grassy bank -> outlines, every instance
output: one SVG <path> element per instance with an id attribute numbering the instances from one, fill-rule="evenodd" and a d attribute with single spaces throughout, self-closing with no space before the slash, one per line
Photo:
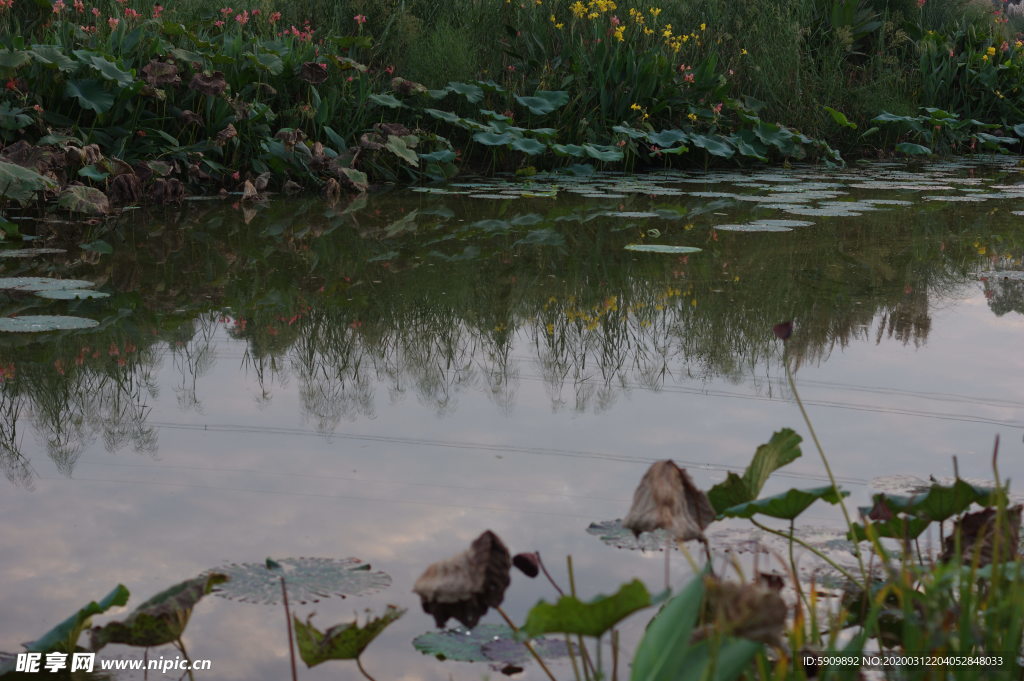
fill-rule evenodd
<path id="1" fill-rule="evenodd" d="M 268 190 L 363 191 L 369 183 L 448 179 L 464 168 L 490 172 L 585 164 L 637 168 L 672 164 L 759 163 L 811 158 L 834 164 L 857 154 L 1017 150 L 1024 127 L 1021 105 L 1024 50 L 1013 23 L 997 9 L 958 1 L 761 0 L 744 4 L 710 0 L 660 7 L 648 2 L 458 0 L 454 2 L 297 2 L 279 8 L 263 0 L 244 7 L 212 8 L 196 2 L 134 7 L 130 0 L 110 2 L 8 0 L 0 8 L 0 139 L 0 185 L 6 203 L 27 204 L 61 189 L 63 209 L 104 214 L 110 203 L 173 202 L 190 191 L 245 191 L 250 199 Z"/>

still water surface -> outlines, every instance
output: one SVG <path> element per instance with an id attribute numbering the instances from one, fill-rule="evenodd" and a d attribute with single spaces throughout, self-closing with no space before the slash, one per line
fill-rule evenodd
<path id="1" fill-rule="evenodd" d="M 435 661 L 415 651 L 409 641 L 432 626 L 410 589 L 425 565 L 459 552 L 484 529 L 492 529 L 515 551 L 540 550 L 558 580 L 565 581 L 564 555 L 573 554 L 583 594 L 609 593 L 634 575 L 660 586 L 661 557 L 611 548 L 586 532 L 589 523 L 624 516 L 635 485 L 651 461 L 673 457 L 705 488 L 746 465 L 755 448 L 783 426 L 808 435 L 788 389 L 772 324 L 795 319 L 790 347 L 798 384 L 838 477 L 860 503 L 890 476 L 949 476 L 956 455 L 962 477 L 990 480 L 992 440 L 1001 433 L 1000 473 L 1024 479 L 1024 214 L 1024 176 L 1015 159 L 982 164 L 868 165 L 846 169 L 542 178 L 377 194 L 340 205 L 282 200 L 251 206 L 201 200 L 178 212 L 127 213 L 103 257 L 77 247 L 96 238 L 87 227 L 38 226 L 65 254 L 0 260 L 2 276 L 58 276 L 91 280 L 111 298 L 68 303 L 0 292 L 5 314 L 73 314 L 100 321 L 92 330 L 0 338 L 0 471 L 0 650 L 12 651 L 120 582 L 132 590 L 130 608 L 164 587 L 219 565 L 293 556 L 359 557 L 393 576 L 392 587 L 375 595 L 300 606 L 321 628 L 393 602 L 410 610 L 369 648 L 363 663 L 379 679 L 478 679 L 494 672 L 484 665 Z M 282 610 L 209 597 L 198 605 L 185 636 L 191 656 L 214 661 L 208 679 L 279 680 L 289 675 Z M 770 482 L 765 494 L 824 481 L 821 463 L 807 440 L 803 457 Z M 516 620 L 551 589 L 516 574 L 505 602 Z M 299 672 L 302 679 L 356 678 L 350 663 L 334 662 Z M 704 250 L 687 255 L 632 252 L 626 244 L 692 245 Z M 815 506 L 801 520 L 805 527 L 838 528 L 835 509 Z M 741 535 L 726 527 L 718 549 Z M 684 561 L 676 560 L 676 583 L 685 579 Z"/>

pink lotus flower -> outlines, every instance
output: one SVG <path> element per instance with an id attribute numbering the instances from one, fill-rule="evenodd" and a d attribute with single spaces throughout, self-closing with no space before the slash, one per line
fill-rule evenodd
<path id="1" fill-rule="evenodd" d="M 244 25 L 248 23 L 249 19 L 249 15 L 248 11 L 244 11 L 235 15 L 235 21 L 241 25 Z"/>

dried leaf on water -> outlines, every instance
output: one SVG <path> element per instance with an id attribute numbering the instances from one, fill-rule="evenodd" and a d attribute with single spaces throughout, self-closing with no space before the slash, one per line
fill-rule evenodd
<path id="1" fill-rule="evenodd" d="M 449 618 L 454 618 L 469 628 L 473 628 L 490 607 L 497 607 L 502 603 L 505 591 L 510 583 L 511 557 L 503 542 L 492 532 L 487 530 L 474 541 L 469 549 L 449 559 L 431 564 L 415 583 L 413 591 L 419 595 L 425 612 L 434 616 L 437 627 L 443 627 Z"/>
<path id="2" fill-rule="evenodd" d="M 623 522 L 624 527 L 633 531 L 635 535 L 659 529 L 667 530 L 676 541 L 685 541 L 696 539 L 704 540 L 703 530 L 715 519 L 716 514 L 704 492 L 697 487 L 686 471 L 670 460 L 654 462 L 645 474 L 635 492 L 632 507 Z"/>

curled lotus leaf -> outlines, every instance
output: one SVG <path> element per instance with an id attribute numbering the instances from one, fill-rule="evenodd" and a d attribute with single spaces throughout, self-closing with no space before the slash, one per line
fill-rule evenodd
<path id="1" fill-rule="evenodd" d="M 173 63 L 152 59 L 147 65 L 142 68 L 143 79 L 151 86 L 156 87 L 161 87 L 169 85 L 177 85 L 181 83 L 181 79 L 178 73 L 177 66 Z"/>
<path id="2" fill-rule="evenodd" d="M 481 534 L 467 550 L 449 559 L 431 564 L 417 580 L 412 590 L 420 596 L 423 610 L 434 617 L 437 626 L 442 629 L 449 618 L 454 618 L 467 627 L 473 628 L 490 607 L 498 607 L 502 602 L 510 582 L 511 557 L 503 541 L 489 530 Z"/>
<path id="3" fill-rule="evenodd" d="M 232 564 L 217 568 L 214 572 L 227 575 L 231 580 L 219 585 L 213 593 L 224 598 L 251 603 L 278 604 L 282 599 L 280 577 L 284 577 L 290 601 L 302 603 L 313 602 L 333 596 L 343 597 L 364 595 L 389 587 L 391 583 L 391 577 L 382 571 L 372 571 L 370 565 L 356 558 L 339 559 L 316 557 L 301 557 L 269 561 L 271 568 L 265 563 L 252 563 Z"/>
<path id="4" fill-rule="evenodd" d="M 211 74 L 199 73 L 194 74 L 189 84 L 189 88 L 205 95 L 214 96 L 218 96 L 224 92 L 227 87 L 227 82 L 222 71 L 215 71 Z"/>
<path id="5" fill-rule="evenodd" d="M 698 488 L 686 471 L 670 460 L 656 462 L 648 469 L 635 491 L 632 507 L 623 522 L 624 527 L 633 531 L 635 535 L 659 529 L 668 530 L 676 541 L 688 541 L 695 538 L 706 542 L 703 531 L 715 518 L 715 512 L 706 494 Z"/>
<path id="6" fill-rule="evenodd" d="M 299 75 L 300 79 L 314 85 L 322 83 L 326 81 L 328 76 L 327 69 L 327 64 L 316 62 L 305 62 L 300 66 Z"/>
<path id="7" fill-rule="evenodd" d="M 112 622 L 89 630 L 92 651 L 98 651 L 109 643 L 120 643 L 133 646 L 146 647 L 158 646 L 179 640 L 187 625 L 193 608 L 203 596 L 211 592 L 212 588 L 228 578 L 221 573 L 207 573 L 175 585 L 159 593 L 140 605 L 125 620 Z"/>
<path id="8" fill-rule="evenodd" d="M 301 656 L 307 667 L 312 667 L 330 659 L 357 659 L 371 642 L 392 623 L 400 618 L 406 611 L 390 604 L 381 617 L 369 617 L 361 627 L 357 621 L 333 626 L 322 632 L 312 624 L 312 613 L 305 622 L 293 616 L 296 642 Z"/>

